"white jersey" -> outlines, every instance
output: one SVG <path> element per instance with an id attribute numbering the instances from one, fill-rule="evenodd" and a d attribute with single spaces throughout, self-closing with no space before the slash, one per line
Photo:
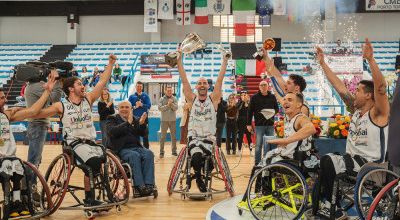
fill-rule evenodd
<path id="1" fill-rule="evenodd" d="M 10 128 L 10 122 L 6 114 L 0 112 L 0 131 L 1 135 L 0 152 L 1 155 L 10 156 L 15 156 L 16 152 L 16 145 L 15 140 Z"/>
<path id="2" fill-rule="evenodd" d="M 93 123 L 92 116 L 92 112 L 91 107 L 88 100 L 86 98 L 81 101 L 79 105 L 74 104 L 67 99 L 64 101 L 62 101 L 63 108 L 63 112 L 61 120 L 63 127 L 63 135 L 66 140 L 72 140 L 80 138 L 80 139 L 95 140 L 96 138 L 96 131 Z"/>
<path id="3" fill-rule="evenodd" d="M 374 124 L 371 119 L 369 111 L 362 115 L 360 110 L 357 110 L 354 114 L 350 123 L 349 132 L 346 145 L 346 153 L 350 154 L 351 156 L 358 155 L 366 159 L 370 162 L 382 162 L 385 158 L 385 153 L 387 148 L 388 130 L 388 126 L 380 127 Z"/>
<path id="4" fill-rule="evenodd" d="M 307 151 L 311 149 L 311 135 L 307 138 L 293 143 L 288 144 L 285 148 L 284 147 L 280 153 L 281 156 L 285 156 L 288 157 L 293 158 L 293 154 L 295 153 L 296 149 L 299 151 Z M 299 116 L 305 116 L 304 114 L 300 113 L 299 113 L 290 120 L 286 117 L 285 116 L 284 129 L 284 138 L 286 138 L 293 135 L 293 134 L 297 132 L 295 128 L 295 123 Z"/>
<path id="5" fill-rule="evenodd" d="M 203 138 L 215 142 L 216 124 L 216 117 L 217 113 L 209 95 L 203 103 L 196 97 L 193 103 L 190 113 L 188 125 L 188 137 L 197 138 Z"/>

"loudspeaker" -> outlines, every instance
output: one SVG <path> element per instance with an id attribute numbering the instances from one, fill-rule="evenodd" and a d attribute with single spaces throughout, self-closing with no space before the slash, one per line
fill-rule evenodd
<path id="1" fill-rule="evenodd" d="M 257 49 L 255 43 L 231 43 L 231 47 L 232 57 L 233 60 L 240 59 L 254 59 L 252 55 L 256 52 L 257 52 Z"/>
<path id="2" fill-rule="evenodd" d="M 395 70 L 400 69 L 400 55 L 397 55 L 396 58 L 395 69 L 397 69 Z"/>
<path id="3" fill-rule="evenodd" d="M 273 57 L 275 67 L 279 69 L 280 69 L 283 63 L 282 62 L 282 57 Z"/>
<path id="4" fill-rule="evenodd" d="M 213 84 L 213 80 L 211 79 L 207 79 L 207 81 L 209 85 L 209 90 L 211 93 L 214 89 Z"/>
<path id="5" fill-rule="evenodd" d="M 275 40 L 275 45 L 274 49 L 271 50 L 274 51 L 281 51 L 281 38 L 273 38 L 274 42 Z"/>

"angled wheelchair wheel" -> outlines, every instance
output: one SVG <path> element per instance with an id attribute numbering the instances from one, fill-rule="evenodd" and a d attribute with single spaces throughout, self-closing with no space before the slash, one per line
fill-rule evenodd
<path id="1" fill-rule="evenodd" d="M 361 220 L 364 220 L 367 215 L 373 201 L 373 200 L 382 188 L 383 188 L 391 181 L 400 177 L 395 173 L 389 170 L 383 168 L 375 167 L 368 167 L 360 173 L 357 177 L 354 193 L 354 198 L 356 206 L 357 213 Z"/>
<path id="2" fill-rule="evenodd" d="M 50 209 L 48 215 L 53 214 L 60 206 L 65 196 L 69 182 L 71 174 L 71 164 L 70 157 L 66 154 L 60 154 L 53 160 L 49 166 L 45 175 L 45 179 L 49 187 L 50 193 L 50 198 L 53 205 Z M 44 200 L 45 196 L 46 196 L 44 192 L 42 192 L 42 199 Z"/>
<path id="3" fill-rule="evenodd" d="M 23 163 L 25 167 L 30 169 L 36 177 L 37 179 L 36 188 L 36 192 L 34 192 L 30 189 L 28 189 L 29 194 L 31 194 L 26 197 L 31 201 L 29 203 L 31 207 L 30 207 L 32 214 L 32 216 L 39 218 L 40 217 L 46 216 L 52 208 L 53 207 L 53 203 L 52 202 L 49 188 L 44 178 L 33 164 L 29 163 L 30 162 L 23 161 Z M 41 195 L 39 193 L 40 191 Z"/>
<path id="4" fill-rule="evenodd" d="M 107 151 L 107 164 L 108 168 L 107 169 L 108 173 L 107 173 L 109 185 L 112 193 L 117 202 L 123 201 L 129 199 L 130 189 L 129 181 L 126 173 L 123 167 L 118 158 L 109 151 Z"/>
<path id="5" fill-rule="evenodd" d="M 187 149 L 186 151 L 187 146 L 186 146 L 182 148 L 178 156 L 172 169 L 168 180 L 167 187 L 168 194 L 171 195 L 177 183 L 182 172 L 182 169 L 185 162 L 185 160 L 187 156 Z"/>
<path id="6" fill-rule="evenodd" d="M 367 220 L 380 219 L 399 219 L 400 217 L 399 190 L 398 185 L 400 179 L 394 179 L 381 190 L 373 201 L 369 210 L 366 218 Z"/>
<path id="7" fill-rule="evenodd" d="M 215 157 L 217 161 L 218 169 L 219 173 L 220 173 L 225 184 L 226 190 L 229 192 L 230 196 L 234 196 L 233 181 L 228 164 L 224 155 L 218 146 L 215 149 Z"/>
<path id="8" fill-rule="evenodd" d="M 251 214 L 257 219 L 300 219 L 307 206 L 308 196 L 306 181 L 304 177 L 298 169 L 287 163 L 278 162 L 266 166 L 258 170 L 251 179 L 246 192 L 247 194 L 247 201 Z"/>

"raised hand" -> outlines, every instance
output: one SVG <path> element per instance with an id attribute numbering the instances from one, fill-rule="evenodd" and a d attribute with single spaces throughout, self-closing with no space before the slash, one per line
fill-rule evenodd
<path id="1" fill-rule="evenodd" d="M 133 112 L 134 111 L 130 111 L 129 115 L 128 116 L 128 123 L 132 124 L 134 119 Z"/>
<path id="2" fill-rule="evenodd" d="M 321 48 L 317 46 L 316 49 L 316 58 L 319 64 L 322 65 L 324 63 L 325 63 L 324 57 L 324 53 L 322 49 Z"/>
<path id="3" fill-rule="evenodd" d="M 57 81 L 56 78 L 60 77 L 59 76 L 57 70 L 53 69 L 50 74 L 49 73 L 47 84 L 46 82 L 43 86 L 44 89 L 49 91 L 50 92 L 51 92 L 55 85 Z"/>
<path id="4" fill-rule="evenodd" d="M 274 67 L 274 61 L 273 59 L 269 57 L 268 52 L 268 51 L 263 48 L 262 47 L 263 55 L 263 60 L 266 66 L 267 72 L 268 73 L 270 73 L 271 72 L 273 67 Z"/>
<path id="5" fill-rule="evenodd" d="M 141 125 L 144 124 L 147 117 L 147 113 L 145 111 L 140 118 L 139 120 L 139 124 Z"/>
<path id="6" fill-rule="evenodd" d="M 373 49 L 372 45 L 367 37 L 365 40 L 365 44 L 363 44 L 362 50 L 363 54 L 363 58 L 364 58 L 369 61 L 370 60 L 373 58 Z"/>
<path id="7" fill-rule="evenodd" d="M 117 57 L 115 55 L 111 54 L 109 56 L 109 65 L 114 65 L 116 63 Z"/>

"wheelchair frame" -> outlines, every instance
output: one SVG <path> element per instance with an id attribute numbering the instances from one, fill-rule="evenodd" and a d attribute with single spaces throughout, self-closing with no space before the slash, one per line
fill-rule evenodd
<path id="1" fill-rule="evenodd" d="M 68 210 L 82 210 L 85 212 L 85 216 L 90 219 L 94 218 L 94 213 L 105 211 L 108 211 L 114 207 L 116 207 L 117 212 L 121 211 L 121 205 L 127 203 L 129 199 L 130 188 L 128 179 L 124 169 L 118 158 L 110 151 L 105 149 L 100 145 L 105 151 L 106 160 L 100 170 L 100 174 L 94 178 L 92 172 L 89 171 L 90 186 L 95 192 L 96 199 L 101 199 L 107 203 L 97 206 L 90 206 L 86 207 L 83 202 L 79 199 L 75 193 L 77 191 L 84 190 L 84 187 L 72 185 L 69 182 L 72 174 L 76 167 L 83 169 L 83 166 L 70 162 L 74 160 L 72 149 L 63 142 L 63 153 L 57 156 L 51 163 L 46 173 L 45 177 L 50 189 L 50 197 L 54 205 L 50 210 L 50 214 L 54 213 L 57 209 Z M 73 197 L 77 204 L 64 207 L 60 207 L 67 192 Z M 112 192 L 112 196 L 108 194 Z"/>
<path id="2" fill-rule="evenodd" d="M 169 179 L 167 185 L 167 190 L 170 196 L 173 193 L 177 193 L 181 194 L 181 198 L 185 199 L 187 197 L 193 199 L 203 199 L 207 198 L 212 199 L 213 194 L 228 192 L 232 198 L 233 194 L 234 196 L 233 181 L 226 159 L 219 147 L 214 146 L 211 155 L 206 156 L 204 168 L 205 178 L 205 183 L 207 187 L 208 192 L 200 193 L 193 193 L 189 191 L 188 176 L 192 177 L 191 168 L 191 157 L 189 154 L 189 147 L 185 145 L 181 150 L 171 171 Z M 213 178 L 219 180 L 224 181 L 225 189 L 221 190 L 216 189 L 212 188 L 212 184 Z M 210 161 L 212 162 L 215 170 L 214 172 L 208 170 Z M 180 184 L 179 189 L 175 189 L 178 180 Z M 184 187 L 184 181 L 186 184 Z M 190 177 L 190 182 L 192 179 Z"/>
<path id="3" fill-rule="evenodd" d="M 28 194 L 26 199 L 31 200 L 28 203 L 28 208 L 31 214 L 28 218 L 28 216 L 13 217 L 14 220 L 19 219 L 36 219 L 44 217 L 50 215 L 50 211 L 53 206 L 53 204 L 50 198 L 50 191 L 48 186 L 44 178 L 38 170 L 36 166 L 26 161 L 20 160 L 24 166 L 24 176 L 22 181 L 25 181 L 26 185 L 22 185 L 21 192 L 24 187 Z M 5 220 L 9 218 L 8 214 L 4 206 L 8 202 L 4 201 L 11 199 L 11 184 L 8 183 L 4 185 L 6 189 L 3 188 L 3 196 L 0 201 L 1 206 L 0 210 L 2 210 L 1 215 L 1 219 Z M 31 190 L 32 186 L 31 182 L 28 180 L 32 175 L 36 176 L 36 177 L 40 183 L 41 187 L 40 192 L 41 192 L 40 201 L 35 201 L 31 194 L 33 194 Z M 28 167 L 32 172 L 28 174 Z"/>

